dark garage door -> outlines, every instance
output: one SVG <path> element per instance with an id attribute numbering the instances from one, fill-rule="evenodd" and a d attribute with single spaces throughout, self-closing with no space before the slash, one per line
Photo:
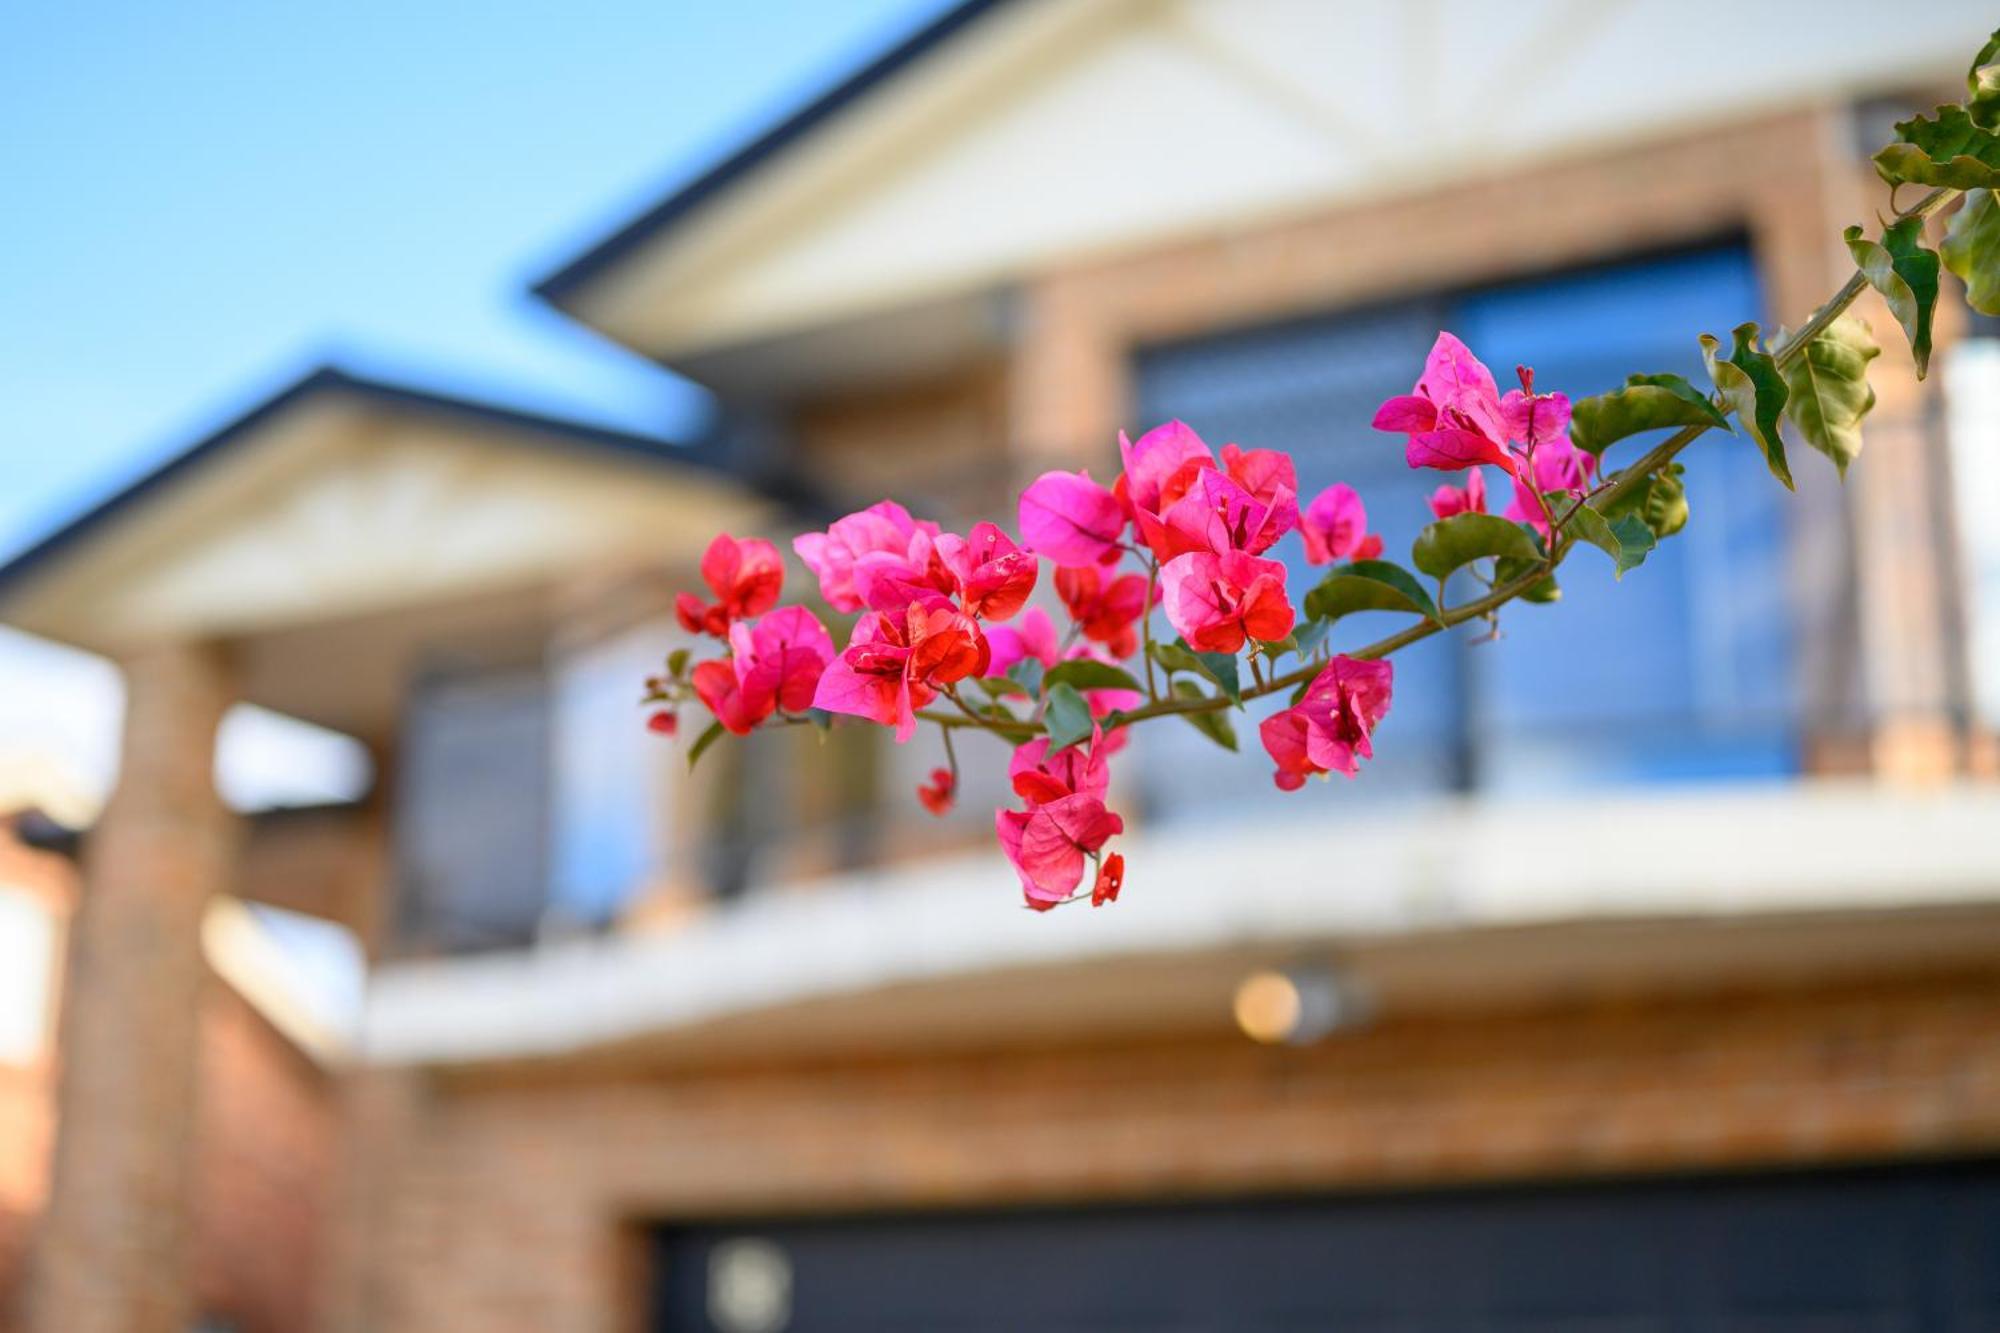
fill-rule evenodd
<path id="1" fill-rule="evenodd" d="M 927 1215 L 738 1224 L 661 1233 L 654 1327 L 665 1333 L 823 1333 L 828 1330 L 927 1333 L 1097 1333 L 1114 1330 L 1239 1333 L 1279 1330 L 1563 1330 L 1567 1333 L 1637 1333 L 1642 1330 L 1874 1330 L 2000 1330 L 2000 1167 L 1984 1164 L 1888 1171 L 1134 1209 Z"/>

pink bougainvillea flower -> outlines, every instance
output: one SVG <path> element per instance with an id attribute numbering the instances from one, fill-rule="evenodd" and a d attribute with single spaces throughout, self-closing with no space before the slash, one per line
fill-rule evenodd
<path id="1" fill-rule="evenodd" d="M 1149 545 L 1160 560 L 1169 560 L 1191 551 L 1206 550 L 1219 554 L 1233 550 L 1258 555 L 1299 524 L 1299 516 L 1295 493 L 1279 486 L 1267 505 L 1225 473 L 1213 467 L 1201 467 L 1189 473 L 1185 490 L 1165 505 L 1156 523 L 1145 526 Z"/>
<path id="2" fill-rule="evenodd" d="M 1233 443 L 1227 443 L 1221 451 L 1223 469 L 1230 478 L 1264 505 L 1271 507 L 1282 493 L 1292 495 L 1295 504 L 1298 490 L 1295 464 L 1290 455 L 1282 451 L 1267 449 L 1243 450 Z"/>
<path id="3" fill-rule="evenodd" d="M 806 533 L 794 538 L 793 549 L 819 578 L 822 594 L 833 609 L 847 613 L 863 609 L 864 599 L 854 586 L 854 568 L 857 560 L 872 553 L 886 553 L 908 560 L 912 536 L 920 531 L 934 538 L 939 530 L 935 523 L 915 520 L 901 505 L 885 500 L 833 523 L 825 533 Z"/>
<path id="4" fill-rule="evenodd" d="M 1561 393 L 1535 394 L 1533 371 L 1526 367 L 1518 367 L 1522 388 L 1508 392 L 1501 406 L 1520 457 L 1514 472 L 1514 494 L 1503 516 L 1530 525 L 1547 538 L 1550 524 L 1538 495 L 1554 492 L 1578 496 L 1588 489 L 1598 460 L 1574 445 L 1568 433 L 1572 410 L 1570 400 Z"/>
<path id="5" fill-rule="evenodd" d="M 990 650 L 975 621 L 949 605 L 913 603 L 900 615 L 869 611 L 857 623 L 848 647 L 826 668 L 811 704 L 826 711 L 863 717 L 895 728 L 898 742 L 907 741 L 916 731 L 916 710 L 928 706 L 940 688 L 985 670 Z"/>
<path id="6" fill-rule="evenodd" d="M 872 611 L 863 615 L 855 625 L 848 645 L 822 675 L 812 705 L 826 711 L 862 717 L 898 729 L 899 741 L 915 731 L 914 709 L 927 705 L 931 696 L 926 692 L 913 699 L 906 671 L 909 655 L 907 632 L 895 617 Z"/>
<path id="7" fill-rule="evenodd" d="M 1058 567 L 1054 585 L 1069 614 L 1087 639 L 1105 645 L 1116 660 L 1132 656 L 1139 644 L 1138 624 L 1149 608 L 1147 579 L 1130 573 L 1113 577 L 1102 573 L 1096 566 Z"/>
<path id="8" fill-rule="evenodd" d="M 1004 675 L 1018 662 L 1030 658 L 1040 661 L 1045 668 L 1055 666 L 1059 659 L 1059 636 L 1048 613 L 1039 607 L 1030 607 L 1012 624 L 991 626 L 984 631 L 989 647 L 989 661 L 985 675 L 991 677 Z"/>
<path id="9" fill-rule="evenodd" d="M 965 611 L 974 617 L 992 621 L 1004 621 L 1017 614 L 1033 590 L 1038 576 L 1038 563 L 1034 556 L 1021 550 L 998 526 L 987 521 L 975 524 L 966 538 L 948 533 L 939 536 L 935 546 L 944 563 L 956 578 Z"/>
<path id="10" fill-rule="evenodd" d="M 1135 442 L 1121 431 L 1119 441 L 1123 471 L 1116 485 L 1117 495 L 1130 510 L 1137 533 L 1161 561 L 1204 544 L 1199 535 L 1177 541 L 1168 535 L 1162 515 L 1186 494 L 1203 472 L 1215 470 L 1217 462 L 1206 444 L 1184 423 L 1176 419 L 1145 433 Z"/>
<path id="11" fill-rule="evenodd" d="M 1076 794 L 1033 806 L 1027 811 L 996 810 L 995 825 L 1001 847 L 1016 870 L 1029 905 L 1053 904 L 1072 895 L 1082 877 L 1087 858 L 1123 829 L 1122 820 L 1094 796 Z"/>
<path id="12" fill-rule="evenodd" d="M 942 817 L 950 811 L 954 804 L 956 784 L 956 777 L 948 767 L 933 768 L 929 783 L 917 785 L 916 793 L 923 806 L 934 816 Z"/>
<path id="13" fill-rule="evenodd" d="M 1409 466 L 1456 470 L 1480 464 L 1493 464 L 1513 471 L 1514 460 L 1506 446 L 1509 436 L 1493 375 L 1454 334 L 1440 333 L 1412 394 L 1393 397 L 1382 405 L 1373 421 L 1375 429 L 1406 434 Z"/>
<path id="14" fill-rule="evenodd" d="M 698 663 L 690 675 L 697 694 L 725 729 L 744 735 L 781 707 L 788 712 L 800 712 L 812 706 L 822 674 L 835 656 L 831 637 L 816 617 L 804 607 L 790 606 L 774 611 L 753 626 L 738 620 L 729 630 L 731 657 Z"/>
<path id="15" fill-rule="evenodd" d="M 1372 757 L 1372 733 L 1390 706 L 1394 670 L 1388 661 L 1365 660 L 1337 655 L 1312 681 L 1299 704 L 1268 717 L 1260 726 L 1260 739 L 1276 766 L 1274 782 L 1282 790 L 1296 790 L 1311 775 L 1337 771 L 1351 777 L 1356 774 L 1359 759 Z"/>
<path id="16" fill-rule="evenodd" d="M 1509 391 L 1500 401 L 1501 417 L 1506 429 L 1506 436 L 1524 455 L 1534 452 L 1542 446 L 1557 443 L 1570 447 L 1569 431 L 1573 406 L 1567 396 L 1559 392 L 1537 394 L 1534 389 L 1534 371 L 1527 366 L 1516 366 L 1521 388 Z"/>
<path id="17" fill-rule="evenodd" d="M 1125 867 L 1124 857 L 1119 853 L 1109 853 L 1102 858 L 1092 892 L 1091 903 L 1094 908 L 1116 900 L 1122 887 Z"/>
<path id="18" fill-rule="evenodd" d="M 1124 506 L 1113 492 L 1092 480 L 1087 471 L 1069 472 L 1054 471 L 1043 474 L 1022 493 L 1019 506 L 1019 528 L 1024 548 L 1061 564 L 1078 565 L 1114 562 L 1118 556 L 1127 520 Z"/>
<path id="19" fill-rule="evenodd" d="M 1219 555 L 1203 550 L 1176 557 L 1161 569 L 1165 616 L 1194 650 L 1233 653 L 1241 650 L 1247 638 L 1268 641 L 1284 638 L 1293 628 L 1295 616 L 1285 592 L 1285 569 L 1281 563 L 1234 551 Z"/>
<path id="20" fill-rule="evenodd" d="M 1109 778 L 1105 740 L 1101 728 L 1094 728 L 1089 745 L 1072 745 L 1049 755 L 1049 740 L 1044 737 L 1029 741 L 1016 748 L 1009 765 L 1010 782 L 1015 792 L 1032 806 L 1074 795 L 1092 796 L 1101 800 L 1108 790 Z"/>
<path id="21" fill-rule="evenodd" d="M 678 721 L 677 714 L 670 710 L 661 710 L 653 713 L 647 719 L 647 729 L 653 733 L 671 738 L 678 733 Z"/>
<path id="22" fill-rule="evenodd" d="M 729 659 L 715 659 L 695 663 L 689 675 L 695 692 L 717 721 L 733 734 L 748 734 L 768 713 L 758 713 L 743 696 L 740 680 Z"/>
<path id="23" fill-rule="evenodd" d="M 910 605 L 905 619 L 910 650 L 909 671 L 912 682 L 934 691 L 968 677 L 983 675 L 989 664 L 990 648 L 980 628 L 970 617 L 948 605 Z"/>
<path id="24" fill-rule="evenodd" d="M 936 603 L 948 602 L 959 594 L 960 583 L 942 555 L 944 537 L 920 527 L 910 535 L 907 546 L 900 552 L 883 550 L 864 553 L 854 560 L 851 573 L 852 586 L 861 603 L 869 609 L 893 614 L 900 612 L 912 602 Z"/>
<path id="25" fill-rule="evenodd" d="M 746 696 L 761 707 L 769 700 L 786 712 L 799 713 L 811 707 L 819 679 L 835 655 L 832 639 L 821 621 L 804 606 L 784 606 L 749 627 L 740 622 L 732 627 L 731 642 L 736 670 Z"/>
<path id="26" fill-rule="evenodd" d="M 1486 508 L 1486 490 L 1483 469 L 1476 467 L 1468 469 L 1465 487 L 1461 488 L 1446 484 L 1437 488 L 1429 498 L 1428 505 L 1436 518 L 1443 519 L 1467 512 L 1484 512 Z"/>
<path id="27" fill-rule="evenodd" d="M 723 637 L 733 621 L 762 614 L 776 603 L 782 588 L 783 565 L 775 545 L 760 538 L 738 539 L 721 533 L 710 544 L 700 562 L 700 575 L 718 600 L 707 605 L 689 593 L 680 593 L 675 600 L 678 621 L 687 631 Z"/>
<path id="28" fill-rule="evenodd" d="M 1320 565 L 1339 560 L 1372 559 L 1380 554 L 1382 547 L 1380 535 L 1366 533 L 1367 516 L 1359 494 L 1345 484 L 1335 483 L 1318 494 L 1306 508 L 1300 523 L 1309 564 Z"/>
<path id="29" fill-rule="evenodd" d="M 1196 433 L 1182 421 L 1174 420 L 1146 432 L 1135 442 L 1121 432 L 1119 442 L 1123 471 L 1121 479 L 1125 497 L 1134 507 L 1158 514 L 1184 487 L 1191 470 L 1215 467 L 1214 455 Z"/>

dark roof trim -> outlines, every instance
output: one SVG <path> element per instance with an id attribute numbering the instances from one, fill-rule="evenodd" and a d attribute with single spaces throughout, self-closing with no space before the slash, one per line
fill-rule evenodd
<path id="1" fill-rule="evenodd" d="M 732 470 L 714 450 L 677 447 L 668 441 L 490 403 L 446 395 L 358 375 L 329 365 L 310 373 L 78 517 L 0 567 L 0 593 L 163 490 L 317 393 L 341 393 L 384 407 L 449 416 L 461 421 L 538 434 L 552 441 L 604 450 L 657 465 L 694 467 L 749 486 L 755 484 Z"/>
<path id="2" fill-rule="evenodd" d="M 559 308 L 582 287 L 655 236 L 674 227 L 695 210 L 781 154 L 888 81 L 942 47 L 990 13 L 1013 0 L 964 0 L 941 16 L 626 225 L 532 287 L 534 293 Z"/>

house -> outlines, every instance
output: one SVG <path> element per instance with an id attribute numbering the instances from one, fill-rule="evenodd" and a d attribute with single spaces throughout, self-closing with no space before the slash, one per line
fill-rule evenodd
<path id="1" fill-rule="evenodd" d="M 65 1053 L 79 1075 L 43 1249 L 41 1328 L 171 1328 L 178 1232 L 107 1245 L 103 1218 L 174 1216 L 201 910 L 218 889 L 348 923 L 374 958 L 366 1027 L 345 1073 L 323 1326 L 340 1330 L 1315 1327 L 1354 1322 L 1989 1322 L 2000 1305 L 2000 827 L 1979 535 L 1956 525 L 1947 477 L 1993 390 L 1990 326 L 1941 308 L 1934 382 L 1919 387 L 1891 335 L 1864 457 L 1843 489 L 1808 457 L 1788 498 L 1743 440 L 1711 439 L 1687 458 L 1694 522 L 1623 585 L 1578 561 L 1559 607 L 1508 611 L 1498 644 L 1443 637 L 1399 659 L 1399 698 L 1364 779 L 1280 799 L 1255 758 L 1218 754 L 1194 731 L 1137 737 L 1116 798 L 1133 820 L 1125 900 L 1103 911 L 1026 914 L 983 830 L 982 789 L 940 823 L 908 798 L 935 756 L 852 729 L 721 747 L 692 774 L 636 723 L 636 681 L 677 640 L 664 611 L 713 531 L 776 531 L 887 493 L 957 523 L 1048 466 L 1109 468 L 1117 429 L 1181 416 L 1211 438 L 1294 449 L 1308 485 L 1355 483 L 1392 549 L 1415 535 L 1427 486 L 1366 423 L 1443 327 L 1578 394 L 1637 370 L 1699 370 L 1695 333 L 1800 319 L 1848 276 L 1837 232 L 1882 202 L 1866 156 L 1900 105 L 1948 91 L 1991 16 L 1966 0 L 1837 21 L 1806 0 L 1737 7 L 1722 34 L 1666 0 L 1498 7 L 1380 0 L 973 0 L 956 8 L 545 281 L 540 294 L 592 328 L 710 386 L 722 406 L 716 437 L 685 449 L 328 372 L 308 380 L 0 573 L 0 617 L 121 661 L 130 691 L 121 788 L 88 837 Z M 364 802 L 243 829 L 206 781 L 215 720 L 237 698 L 337 729 L 369 745 L 382 781 Z"/>

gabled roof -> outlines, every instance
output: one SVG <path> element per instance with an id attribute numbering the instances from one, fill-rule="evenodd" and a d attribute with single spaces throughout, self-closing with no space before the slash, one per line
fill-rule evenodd
<path id="1" fill-rule="evenodd" d="M 533 286 L 534 293 L 560 308 L 566 308 L 566 298 L 655 236 L 669 229 L 709 201 L 770 162 L 907 69 L 974 28 L 983 17 L 1017 0 L 963 0 L 958 4 L 732 154 Z"/>
<path id="2" fill-rule="evenodd" d="M 445 415 L 472 425 L 490 425 L 520 432 L 551 447 L 594 449 L 668 467 L 688 467 L 722 476 L 731 472 L 717 452 L 675 445 L 665 440 L 363 376 L 329 364 L 319 367 L 191 445 L 127 487 L 104 500 L 0 566 L 0 612 L 10 589 L 123 515 L 204 466 L 310 398 L 328 392 L 346 394 L 377 405 Z"/>
<path id="3" fill-rule="evenodd" d="M 771 399 L 777 379 L 855 382 L 857 358 L 879 379 L 939 371 L 941 342 L 961 363 L 1003 353 L 1016 332 L 1007 305 L 1040 276 L 1145 250 L 1270 228 L 1360 203 L 1480 183 L 1532 191 L 1552 163 L 1952 78 L 1991 25 L 1989 0 L 1931 0 L 1855 39 L 1850 29 L 1811 20 L 1825 0 L 1778 0 L 1736 8 L 1730 43 L 1690 42 L 1683 0 L 1527 0 L 1515 5 L 1412 3 L 1407 0 L 983 0 L 961 6 L 666 199 L 540 285 L 540 293 L 601 333 L 724 391 Z"/>
<path id="4" fill-rule="evenodd" d="M 612 565 L 659 567 L 691 559 L 717 527 L 768 522 L 775 497 L 734 474 L 715 450 L 678 448 L 663 440 L 323 368 L 308 374 L 0 567 L 0 620 L 93 651 L 112 652 L 165 635 L 243 637 L 288 633 L 306 625 L 392 612 L 421 616 L 420 608 L 548 585 L 578 571 Z"/>

